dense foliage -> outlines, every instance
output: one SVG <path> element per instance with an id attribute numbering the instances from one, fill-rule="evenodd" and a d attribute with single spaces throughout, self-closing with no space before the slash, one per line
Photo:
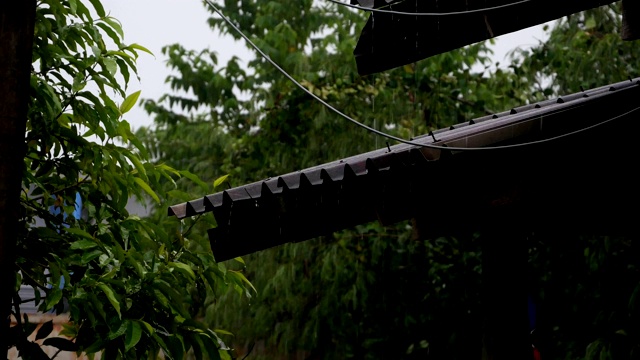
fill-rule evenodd
<path id="1" fill-rule="evenodd" d="M 155 202 L 161 206 L 177 201 L 166 190 L 180 178 L 188 178 L 206 191 L 213 190 L 213 183 L 202 181 L 190 172 L 151 161 L 148 151 L 131 131 L 125 115 L 138 101 L 139 93 L 127 93 L 127 84 L 136 74 L 136 59 L 140 53 L 149 52 L 142 45 L 122 43 L 123 31 L 119 22 L 107 14 L 99 0 L 43 0 L 37 7 L 29 108 L 25 141 L 27 148 L 21 205 L 22 215 L 17 243 L 16 279 L 12 312 L 16 322 L 9 333 L 22 358 L 47 357 L 39 345 L 53 330 L 50 322 L 41 327 L 36 334 L 37 343 L 27 338 L 36 327 L 20 310 L 21 303 L 34 300 L 42 312 L 68 312 L 70 320 L 60 337 L 48 337 L 43 343 L 61 350 L 88 354 L 101 353 L 107 358 L 151 358 L 162 352 L 167 358 L 181 358 L 187 353 L 214 358 L 230 357 L 217 333 L 199 321 L 201 304 L 230 288 L 250 295 L 250 287 L 243 274 L 215 262 L 207 244 L 192 240 L 188 235 L 189 222 L 181 224 L 172 218 L 159 222 L 146 220 L 128 212 L 126 205 L 134 198 L 143 203 Z M 20 299 L 18 291 L 22 284 L 35 288 L 35 299 Z"/>
<path id="2" fill-rule="evenodd" d="M 365 224 L 327 237 L 281 247 L 246 256 L 248 275 L 258 290 L 258 296 L 243 304 L 232 292 L 207 307 L 207 320 L 214 324 L 222 322 L 235 332 L 233 343 L 239 356 L 249 352 L 253 359 L 295 358 L 356 359 L 403 358 L 468 359 L 482 356 L 481 279 L 481 237 L 476 233 L 416 242 L 410 222 L 384 228 L 377 224 Z M 508 67 L 492 65 L 486 43 L 476 44 L 387 72 L 366 77 L 357 76 L 352 53 L 365 15 L 324 2 L 274 0 L 266 3 L 254 1 L 224 1 L 220 9 L 271 57 L 306 87 L 348 115 L 368 125 L 407 138 L 456 123 L 556 95 L 616 82 L 637 74 L 639 52 L 635 43 L 623 43 L 619 38 L 620 19 L 617 4 L 563 18 L 550 29 L 550 39 L 529 49 L 517 50 Z M 157 128 L 140 132 L 161 160 L 209 178 L 231 173 L 229 181 L 238 185 L 385 146 L 384 141 L 339 118 L 296 87 L 259 56 L 243 65 L 238 58 L 220 66 L 213 50 L 189 51 L 176 44 L 164 48 L 176 73 L 168 79 L 176 93 L 144 104 L 155 118 Z M 533 302 L 539 306 L 537 341 L 545 359 L 636 359 L 640 345 L 635 324 L 640 278 L 636 263 L 638 246 L 628 239 L 560 234 L 529 234 L 530 274 L 530 291 Z M 240 39 L 218 16 L 212 16 L 211 26 Z M 204 242 L 206 228 L 216 224 L 212 218 L 199 229 Z"/>
<path id="3" fill-rule="evenodd" d="M 249 278 L 259 290 L 258 296 L 246 304 L 230 293 L 209 306 L 209 322 L 229 324 L 235 335 L 233 343 L 240 355 L 252 348 L 251 357 L 268 359 L 303 354 L 320 358 L 392 358 L 454 353 L 461 359 L 479 352 L 482 317 L 477 303 L 480 277 L 480 247 L 472 233 L 461 239 L 440 239 L 434 242 L 413 242 L 409 223 L 387 228 L 370 223 L 326 238 L 266 251 L 246 257 Z M 144 104 L 155 117 L 156 129 L 143 134 L 160 159 L 208 178 L 230 173 L 229 181 L 238 185 L 385 146 L 386 142 L 336 116 L 287 80 L 260 56 L 242 66 L 237 58 L 220 67 L 214 52 L 208 50 L 193 52 L 173 44 L 163 49 L 169 57 L 169 66 L 178 73 L 167 79 L 177 93 Z M 321 2 L 271 1 L 264 5 L 253 1 L 228 2 L 223 11 L 262 49 L 306 87 L 342 111 L 368 125 L 407 138 L 456 123 L 509 108 L 533 98 L 528 78 L 505 71 L 491 75 L 470 70 L 473 66 L 490 67 L 488 44 L 478 44 L 389 72 L 366 77 L 357 76 L 352 51 L 364 19 L 362 14 Z M 211 21 L 213 27 L 240 39 L 215 16 Z M 205 229 L 215 223 L 211 220 L 202 223 L 201 234 L 206 239 Z"/>
<path id="4" fill-rule="evenodd" d="M 608 236 L 582 235 L 558 231 L 554 234 L 536 234 L 530 249 L 531 288 L 540 307 L 540 323 L 538 327 L 541 344 L 547 353 L 543 358 L 562 359 L 637 359 L 640 355 L 640 339 L 636 322 L 639 302 L 640 278 L 637 259 L 640 248 L 634 238 Z M 550 31 L 548 40 L 531 49 L 515 51 L 521 58 L 514 63 L 514 71 L 528 74 L 537 83 L 536 88 L 545 94 L 555 95 L 579 92 L 581 88 L 586 89 L 638 77 L 640 65 L 640 49 L 637 42 L 625 42 L 620 38 L 621 19 L 619 4 L 587 11 L 559 20 Z"/>
<path id="5" fill-rule="evenodd" d="M 181 222 L 166 216 L 167 205 L 192 199 L 230 185 L 237 185 L 385 146 L 384 141 L 337 117 L 287 80 L 260 56 L 245 64 L 238 58 L 220 66 L 213 50 L 191 51 L 177 44 L 163 49 L 175 74 L 167 79 L 176 92 L 144 103 L 157 126 L 132 134 L 125 114 L 137 103 L 139 93 L 127 93 L 126 84 L 136 75 L 135 60 L 144 46 L 123 44 L 121 24 L 107 15 L 98 0 L 46 0 L 38 3 L 31 86 L 23 194 L 14 307 L 17 323 L 10 333 L 23 358 L 42 358 L 42 348 L 27 338 L 35 326 L 20 316 L 19 285 L 33 285 L 41 311 L 68 311 L 71 320 L 62 335 L 43 341 L 60 349 L 117 358 L 169 357 L 240 358 L 250 351 L 250 358 L 467 359 L 480 357 L 482 347 L 481 264 L 482 234 L 463 234 L 459 236 L 416 241 L 411 221 L 388 227 L 368 223 L 323 238 L 273 249 L 217 264 L 210 251 L 205 230 L 216 225 L 211 213 Z M 365 124 L 407 138 L 525 103 L 637 76 L 638 45 L 619 41 L 620 18 L 615 5 L 577 14 L 555 24 L 547 41 L 527 50 L 517 51 L 510 68 L 493 68 L 486 43 L 476 44 L 380 74 L 363 77 L 356 75 L 352 52 L 365 15 L 327 2 L 277 0 L 266 2 L 225 0 L 220 9 L 270 56 L 311 91 Z M 640 343 L 637 322 L 640 287 L 639 250 L 633 239 L 559 233 L 529 235 L 530 293 L 539 308 L 537 341 L 545 359 L 631 359 L 639 357 Z M 155 213 L 147 220 L 128 213 L 126 206 L 131 197 L 154 204 Z M 210 26 L 238 38 L 216 15 Z M 37 331 L 37 339 L 48 336 L 51 325 Z M 255 295 L 245 273 L 258 290 Z"/>

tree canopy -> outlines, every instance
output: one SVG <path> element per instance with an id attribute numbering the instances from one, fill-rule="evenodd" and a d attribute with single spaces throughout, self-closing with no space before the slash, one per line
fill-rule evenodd
<path id="1" fill-rule="evenodd" d="M 221 337 L 223 330 L 212 330 L 200 321 L 202 305 L 231 289 L 250 296 L 253 290 L 240 269 L 230 269 L 214 261 L 208 243 L 190 239 L 188 226 L 167 218 L 157 223 L 128 212 L 127 205 L 132 200 L 164 206 L 175 201 L 170 191 L 177 179 L 189 179 L 206 191 L 212 190 L 214 183 L 206 183 L 190 172 L 153 161 L 148 150 L 133 132 L 126 119 L 128 111 L 138 103 L 140 92 L 128 92 L 127 85 L 136 78 L 136 58 L 149 51 L 142 45 L 123 43 L 123 26 L 106 12 L 99 0 L 44 0 L 37 3 L 26 135 L 24 139 L 27 148 L 20 203 L 21 214 L 15 265 L 12 312 L 15 325 L 2 332 L 23 358 L 46 358 L 42 347 L 28 337 L 36 327 L 20 309 L 22 302 L 34 301 L 42 313 L 68 313 L 70 320 L 58 337 L 48 337 L 53 329 L 50 321 L 39 328 L 35 339 L 60 350 L 93 355 L 100 352 L 104 358 L 139 358 L 154 357 L 161 353 L 168 358 L 183 358 L 185 354 L 211 358 L 230 358 Z M 22 285 L 33 286 L 35 299 L 20 299 L 19 290 Z"/>
<path id="2" fill-rule="evenodd" d="M 249 278 L 258 290 L 257 296 L 244 303 L 230 292 L 208 308 L 207 321 L 229 324 L 238 356 L 251 352 L 251 358 L 419 358 L 458 359 L 479 358 L 482 350 L 482 320 L 480 303 L 482 234 L 461 234 L 451 237 L 415 241 L 411 221 L 387 227 L 369 223 L 319 239 L 279 247 L 244 257 Z M 357 76 L 352 51 L 366 15 L 325 2 L 301 1 L 240 2 L 224 1 L 220 10 L 278 64 L 315 94 L 350 116 L 374 128 L 407 138 L 481 116 L 562 94 L 619 81 L 636 74 L 638 55 L 637 44 L 621 42 L 619 5 L 606 6 L 562 19 L 549 28 L 549 40 L 528 49 L 515 50 L 509 64 L 493 64 L 487 43 L 479 43 L 386 72 L 365 77 Z M 227 174 L 229 183 L 239 185 L 385 146 L 385 139 L 377 138 L 336 116 L 291 83 L 259 55 L 243 67 L 238 59 L 219 65 L 214 50 L 191 51 L 176 44 L 163 48 L 175 73 L 167 79 L 176 92 L 144 103 L 148 112 L 154 116 L 157 127 L 139 133 L 154 149 L 156 157 L 210 179 Z M 628 239 L 579 236 L 575 234 L 530 234 L 529 252 L 531 299 L 539 308 L 538 343 L 546 358 L 630 358 L 638 349 L 626 311 L 635 308 L 634 289 L 640 280 L 631 259 L 638 249 Z M 209 25 L 240 40 L 239 36 L 214 14 Z M 614 290 L 606 285 L 621 276 L 626 281 Z M 195 227 L 203 230 L 216 224 L 212 217 Z"/>
<path id="3" fill-rule="evenodd" d="M 386 228 L 376 223 L 364 224 L 318 239 L 280 247 L 224 262 L 215 262 L 205 230 L 217 224 L 211 214 L 178 221 L 166 215 L 167 206 L 219 190 L 382 147 L 387 142 L 343 120 L 286 79 L 259 55 L 245 64 L 236 58 L 220 65 L 214 49 L 189 50 L 177 43 L 163 48 L 173 73 L 167 80 L 174 90 L 161 98 L 143 100 L 144 107 L 155 120 L 155 126 L 132 133 L 126 113 L 139 102 L 140 93 L 129 93 L 127 84 L 136 78 L 136 58 L 148 52 L 141 44 L 124 44 L 122 24 L 107 14 L 99 0 L 43 0 L 37 6 L 27 130 L 13 307 L 16 324 L 9 329 L 10 338 L 23 358 L 43 358 L 43 348 L 27 338 L 36 326 L 20 315 L 19 286 L 32 285 L 41 312 L 68 312 L 70 321 L 61 335 L 43 342 L 64 351 L 101 355 L 106 358 L 183 357 L 272 359 L 277 358 L 360 359 L 401 358 L 469 359 L 482 357 L 482 319 L 481 306 L 483 233 L 466 233 L 434 239 L 419 239 L 410 220 Z M 550 29 L 550 39 L 529 49 L 516 50 L 510 64 L 495 66 L 487 43 L 479 43 L 386 72 L 365 77 L 358 77 L 352 52 L 366 15 L 328 2 L 275 0 L 266 2 L 224 0 L 218 7 L 257 45 L 309 90 L 368 126 L 405 138 L 560 94 L 608 84 L 637 74 L 639 52 L 635 43 L 624 43 L 619 39 L 620 18 L 617 4 L 563 18 Z M 529 235 L 528 240 L 531 301 L 538 306 L 537 343 L 546 359 L 636 359 L 640 346 L 636 321 L 640 276 L 636 262 L 638 246 L 628 238 L 590 237 L 561 232 Z M 132 197 L 150 205 L 154 212 L 147 219 L 129 213 L 126 206 Z M 240 39 L 220 18 L 212 14 L 210 27 Z M 36 333 L 37 340 L 47 337 L 52 326 L 44 324 Z"/>

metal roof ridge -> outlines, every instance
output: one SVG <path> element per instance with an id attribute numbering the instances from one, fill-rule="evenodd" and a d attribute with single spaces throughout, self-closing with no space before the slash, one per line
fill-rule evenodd
<path id="1" fill-rule="evenodd" d="M 303 181 L 309 186 L 321 185 L 328 179 L 339 182 L 345 175 L 345 171 L 353 172 L 357 176 L 367 175 L 371 166 L 382 169 L 389 168 L 393 158 L 402 155 L 409 159 L 418 151 L 426 161 L 440 159 L 443 151 L 406 144 L 397 144 L 392 146 L 383 148 L 318 165 L 286 174 L 257 181 L 169 207 L 168 215 L 183 218 L 211 211 L 215 208 L 223 205 L 225 197 L 227 201 L 246 200 L 258 200 L 263 192 L 265 184 L 271 194 L 280 193 L 286 189 L 298 189 Z M 519 135 L 524 131 L 529 131 L 534 126 L 542 127 L 542 119 L 546 116 L 557 114 L 580 105 L 609 95 L 613 93 L 640 85 L 640 78 L 634 79 L 627 80 L 531 104 L 524 105 L 495 115 L 490 119 L 483 117 L 458 124 L 463 126 L 440 129 L 437 134 L 438 138 L 423 135 L 413 139 L 414 142 L 426 145 L 430 144 L 442 146 L 479 147 L 491 145 L 476 143 L 481 135 L 497 129 L 511 127 L 504 131 L 501 139 L 488 139 L 493 142 L 506 141 Z M 524 124 L 518 128 L 518 124 L 539 119 L 539 124 Z"/>

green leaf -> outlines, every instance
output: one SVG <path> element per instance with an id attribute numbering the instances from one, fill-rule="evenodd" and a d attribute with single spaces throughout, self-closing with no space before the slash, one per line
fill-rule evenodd
<path id="1" fill-rule="evenodd" d="M 15 274 L 16 276 L 14 288 L 14 291 L 18 291 L 20 288 L 22 284 L 22 277 L 21 273 L 17 272 Z"/>
<path id="2" fill-rule="evenodd" d="M 71 244 L 70 249 L 75 250 L 85 250 L 93 248 L 98 246 L 98 244 L 94 241 L 87 239 L 83 239 L 74 242 Z"/>
<path id="3" fill-rule="evenodd" d="M 180 176 L 180 172 L 177 170 L 165 164 L 159 164 L 161 165 L 157 165 L 157 168 L 164 171 L 172 173 L 175 175 Z"/>
<path id="4" fill-rule="evenodd" d="M 74 338 L 78 336 L 78 333 L 79 327 L 74 324 L 64 323 L 62 325 L 63 329 L 60 331 L 59 335 L 64 336 L 71 338 Z"/>
<path id="5" fill-rule="evenodd" d="M 206 192 L 210 191 L 209 190 L 209 186 L 196 175 L 188 171 L 184 170 L 178 172 L 185 177 L 197 184 Z"/>
<path id="6" fill-rule="evenodd" d="M 126 259 L 131 266 L 133 266 L 137 273 L 140 278 L 143 278 L 146 272 L 145 273 L 144 267 L 143 267 L 141 262 L 140 262 L 134 257 L 135 253 L 135 249 L 132 249 L 126 253 Z"/>
<path id="7" fill-rule="evenodd" d="M 175 359 L 172 355 L 168 347 L 162 338 L 155 332 L 152 335 L 152 337 L 160 347 L 163 351 L 165 356 L 170 360 L 178 360 L 180 359 Z"/>
<path id="8" fill-rule="evenodd" d="M 247 285 L 256 293 L 257 293 L 257 291 L 253 285 L 249 281 L 241 272 L 233 270 L 228 270 L 227 273 L 228 274 L 234 277 L 236 277 L 243 283 Z"/>
<path id="9" fill-rule="evenodd" d="M 104 283 L 98 283 L 97 285 L 103 292 L 107 297 L 107 298 L 112 305 L 115 309 L 119 316 L 120 317 L 121 317 L 120 308 L 120 304 L 118 300 L 117 299 L 115 294 L 110 286 Z"/>
<path id="10" fill-rule="evenodd" d="M 221 360 L 232 360 L 232 359 L 231 355 L 230 355 L 228 350 L 219 349 L 219 355 Z"/>
<path id="11" fill-rule="evenodd" d="M 155 335 L 155 329 L 147 322 L 141 320 L 141 321 L 138 322 L 145 328 L 143 329 L 150 335 L 148 336 L 152 336 L 154 333 Z"/>
<path id="12" fill-rule="evenodd" d="M 164 307 L 168 309 L 170 307 L 169 302 L 169 301 L 165 295 L 159 290 L 158 289 L 154 289 L 153 291 L 156 297 L 156 300 Z"/>
<path id="13" fill-rule="evenodd" d="M 73 120 L 73 116 L 72 114 L 64 113 L 58 117 L 57 121 L 59 125 L 65 128 L 70 129 L 70 124 Z"/>
<path id="14" fill-rule="evenodd" d="M 158 196 L 144 180 L 138 177 L 135 177 L 134 180 L 138 185 L 158 203 L 160 203 L 160 200 Z"/>
<path id="15" fill-rule="evenodd" d="M 53 308 L 55 305 L 59 303 L 62 298 L 62 293 L 61 289 L 57 288 L 53 288 L 47 295 L 45 299 L 45 310 L 49 310 Z"/>
<path id="16" fill-rule="evenodd" d="M 69 227 L 71 228 L 64 228 L 64 231 L 71 234 L 80 236 L 84 237 L 88 239 L 93 239 L 93 236 L 81 229 L 77 228 L 73 228 Z"/>
<path id="17" fill-rule="evenodd" d="M 102 53 L 102 50 L 97 46 L 91 46 L 91 49 L 95 57 L 97 58 L 101 57 Z M 95 77 L 98 78 L 98 76 Z"/>
<path id="18" fill-rule="evenodd" d="M 127 121 L 123 120 L 119 122 L 117 130 L 118 134 L 121 136 L 125 143 L 129 141 L 129 136 L 132 136 L 130 124 Z"/>
<path id="19" fill-rule="evenodd" d="M 43 324 L 37 332 L 35 340 L 38 340 L 43 339 L 50 335 L 53 329 L 53 322 L 54 321 L 50 320 Z"/>
<path id="20" fill-rule="evenodd" d="M 226 335 L 234 336 L 233 333 L 230 332 L 222 329 L 213 329 L 213 331 L 219 334 Z"/>
<path id="21" fill-rule="evenodd" d="M 183 191 L 177 190 L 171 190 L 167 192 L 167 195 L 177 199 L 177 200 L 185 202 L 190 201 L 194 198 L 190 195 L 190 194 Z"/>
<path id="22" fill-rule="evenodd" d="M 76 15 L 77 9 L 78 7 L 77 0 L 69 0 L 69 4 L 70 10 L 72 15 Z"/>
<path id="23" fill-rule="evenodd" d="M 115 58 L 121 73 L 126 83 L 128 83 L 130 78 L 130 75 L 129 68 L 126 62 L 120 58 Z M 129 56 L 128 54 L 121 52 L 115 52 L 116 54 L 114 55 L 117 55 L 121 57 L 124 56 Z"/>
<path id="24" fill-rule="evenodd" d="M 185 353 L 184 345 L 184 341 L 182 336 L 178 334 L 173 334 L 167 338 L 167 346 L 171 352 L 172 357 L 176 359 L 184 359 L 184 351 Z"/>
<path id="25" fill-rule="evenodd" d="M 83 352 L 90 355 L 94 354 L 105 348 L 106 343 L 104 340 L 100 339 L 83 349 Z M 94 357 L 89 357 L 92 358 Z"/>
<path id="26" fill-rule="evenodd" d="M 221 345 L 217 341 L 208 335 L 209 334 L 203 333 L 205 334 L 199 334 L 195 336 L 202 340 L 203 348 L 202 346 L 203 354 L 206 354 L 206 358 L 213 360 L 221 359 L 219 351 Z"/>
<path id="27" fill-rule="evenodd" d="M 228 173 L 227 175 L 222 176 L 216 179 L 213 184 L 214 189 L 221 185 L 222 183 L 226 182 L 229 177 Z"/>
<path id="28" fill-rule="evenodd" d="M 169 262 L 168 265 L 175 268 L 185 275 L 193 280 L 195 280 L 196 276 L 195 274 L 189 265 L 183 263 Z"/>
<path id="29" fill-rule="evenodd" d="M 120 38 L 124 38 L 124 33 L 122 29 L 122 26 L 119 20 L 110 16 L 108 16 L 102 19 L 102 20 L 107 23 L 119 34 Z"/>
<path id="30" fill-rule="evenodd" d="M 141 324 L 136 321 L 128 321 L 127 328 L 125 336 L 125 352 L 130 350 L 132 348 L 137 345 L 141 338 L 142 332 Z"/>
<path id="31" fill-rule="evenodd" d="M 74 1 L 76 6 L 76 14 L 82 19 L 88 22 L 92 22 L 92 18 L 89 9 L 84 5 L 82 1 Z"/>
<path id="32" fill-rule="evenodd" d="M 104 57 L 102 60 L 107 70 L 112 76 L 116 74 L 118 69 L 118 66 L 115 60 L 115 59 Z M 132 106 L 135 104 L 135 100 L 134 103 Z M 138 90 L 138 94 L 139 96 L 139 92 Z M 137 96 L 136 99 L 137 101 Z"/>
<path id="33" fill-rule="evenodd" d="M 105 23 L 99 22 L 95 24 L 100 28 L 112 39 L 114 43 L 119 44 L 120 44 L 121 40 L 121 38 L 114 30 L 114 29 L 107 24 Z M 108 55 L 111 51 L 109 51 L 104 55 Z"/>
<path id="34" fill-rule="evenodd" d="M 125 334 L 125 333 L 127 329 L 127 322 L 125 321 L 124 323 L 123 321 L 116 331 L 111 331 L 108 336 L 108 339 L 111 340 L 115 339 Z"/>
<path id="35" fill-rule="evenodd" d="M 85 264 L 89 262 L 98 257 L 104 253 L 102 250 L 98 249 L 88 252 L 85 252 L 82 254 L 81 261 Z"/>
<path id="36" fill-rule="evenodd" d="M 129 48 L 139 50 L 147 53 L 153 56 L 155 56 L 151 51 L 144 47 L 138 44 L 134 44 L 136 43 L 129 45 Z"/>
<path id="37" fill-rule="evenodd" d="M 106 14 L 103 6 L 100 1 L 101 0 L 88 0 L 90 1 L 99 17 L 105 17 Z"/>
<path id="38" fill-rule="evenodd" d="M 135 147 L 139 152 L 140 158 L 143 159 L 147 159 L 148 157 L 148 153 L 145 147 L 139 139 L 135 136 L 131 134 L 129 136 L 129 142 L 135 146 Z"/>
<path id="39" fill-rule="evenodd" d="M 74 92 L 78 92 L 82 90 L 86 85 L 87 84 L 86 79 L 83 73 L 82 72 L 78 72 L 74 77 L 72 88 L 73 93 Z"/>
<path id="40" fill-rule="evenodd" d="M 176 281 L 171 281 L 171 283 L 156 278 L 153 282 L 153 286 L 158 290 L 155 293 L 159 301 L 164 301 L 161 297 L 165 297 L 167 303 L 162 305 L 168 306 L 174 314 L 177 314 L 183 317 L 188 317 L 189 315 L 187 308 L 184 305 L 184 298 L 183 294 L 179 291 L 179 287 L 180 283 Z"/>
<path id="41" fill-rule="evenodd" d="M 203 350 L 205 347 L 202 341 L 199 336 L 195 334 L 192 334 L 188 336 L 191 339 L 192 349 L 194 353 L 196 359 L 203 359 Z"/>
<path id="42" fill-rule="evenodd" d="M 137 101 L 140 95 L 141 91 L 141 90 L 138 91 L 133 93 L 127 96 L 123 102 L 120 107 L 120 114 L 124 114 L 131 110 Z"/>
<path id="43" fill-rule="evenodd" d="M 133 164 L 137 171 L 139 176 L 144 180 L 148 179 L 147 178 L 146 170 L 144 166 L 137 155 L 130 153 L 127 152 L 126 154 L 128 158 Z"/>

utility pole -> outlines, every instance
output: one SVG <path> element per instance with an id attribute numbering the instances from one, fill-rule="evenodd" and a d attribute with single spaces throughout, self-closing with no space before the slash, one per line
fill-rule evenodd
<path id="1" fill-rule="evenodd" d="M 15 251 L 19 217 L 21 184 L 23 173 L 25 149 L 25 136 L 30 84 L 30 72 L 32 60 L 32 48 L 34 32 L 36 0 L 22 0 L 18 1 L 4 1 L 0 6 L 0 204 L 0 312 L 3 323 L 0 328 L 0 359 L 7 359 L 9 334 L 12 297 L 14 293 L 16 268 L 15 263 Z"/>

